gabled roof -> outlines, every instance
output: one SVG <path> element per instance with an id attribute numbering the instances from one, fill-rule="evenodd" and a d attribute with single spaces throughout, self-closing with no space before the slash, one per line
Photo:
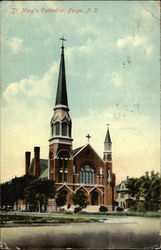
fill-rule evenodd
<path id="1" fill-rule="evenodd" d="M 81 150 L 84 146 L 80 147 L 79 147 L 73 150 L 73 158 L 80 150 L 81 152 Z"/>
<path id="2" fill-rule="evenodd" d="M 63 184 L 62 186 L 57 189 L 57 191 L 58 191 L 63 188 L 65 187 L 72 192 L 74 191 L 66 184 Z"/>
<path id="3" fill-rule="evenodd" d="M 122 180 L 120 184 L 116 186 L 116 191 L 120 192 L 118 191 L 123 190 L 121 187 L 122 184 L 124 184 L 125 188 L 126 191 L 127 189 L 127 185 L 129 181 L 130 180 L 124 180 L 123 182 Z"/>
<path id="4" fill-rule="evenodd" d="M 48 178 L 48 168 L 46 169 L 45 170 L 39 177 L 40 179 L 47 178 Z"/>
<path id="5" fill-rule="evenodd" d="M 122 184 L 126 185 L 124 186 L 126 187 L 129 181 L 127 180 L 125 180 L 121 182 L 120 185 Z"/>
<path id="6" fill-rule="evenodd" d="M 45 170 L 48 169 L 48 160 L 46 159 L 40 159 L 40 175 L 42 175 Z M 29 170 L 29 174 L 34 175 L 34 158 L 33 158 L 30 165 Z"/>
<path id="7" fill-rule="evenodd" d="M 87 144 L 86 145 L 76 149 L 77 150 L 75 154 L 73 155 L 73 159 L 74 158 L 80 153 L 87 147 L 89 146 L 94 152 L 101 161 L 102 161 L 102 159 L 93 148 L 89 143 Z"/>

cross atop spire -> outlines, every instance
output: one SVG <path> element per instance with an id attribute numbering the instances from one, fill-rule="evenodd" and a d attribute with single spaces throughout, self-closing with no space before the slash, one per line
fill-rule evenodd
<path id="1" fill-rule="evenodd" d="M 88 138 L 88 141 L 89 143 L 89 139 L 92 137 L 88 134 L 86 137 Z"/>
<path id="2" fill-rule="evenodd" d="M 60 48 L 64 49 L 64 41 L 66 41 L 66 39 L 64 37 L 63 35 L 62 38 L 59 39 L 62 41 L 62 47 Z"/>

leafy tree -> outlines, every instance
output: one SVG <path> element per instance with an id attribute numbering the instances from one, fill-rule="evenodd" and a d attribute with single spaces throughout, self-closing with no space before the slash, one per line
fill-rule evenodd
<path id="1" fill-rule="evenodd" d="M 45 211 L 46 209 L 47 203 L 49 198 L 54 198 L 56 190 L 55 187 L 54 182 L 50 180 L 42 179 L 38 179 L 40 180 L 36 180 L 29 185 L 29 186 L 25 188 L 25 197 L 26 203 L 28 203 L 31 208 L 31 205 L 34 211 L 37 210 L 41 211 L 42 210 L 42 206 L 44 206 Z"/>
<path id="2" fill-rule="evenodd" d="M 129 188 L 129 193 L 132 197 L 136 197 L 136 200 L 139 200 L 140 196 L 141 192 L 140 194 L 141 180 L 137 178 L 132 178 L 128 180 L 127 185 L 128 190 Z"/>
<path id="3" fill-rule="evenodd" d="M 66 203 L 67 192 L 65 191 L 63 191 L 59 193 L 56 199 L 56 203 L 58 207 L 64 206 Z"/>
<path id="4" fill-rule="evenodd" d="M 27 175 L 25 175 L 21 177 L 16 177 L 11 180 L 11 181 L 3 183 L 0 187 L 1 189 L 1 206 L 5 206 L 5 207 L 7 211 L 7 206 L 9 206 L 13 208 L 14 204 L 14 203 L 18 204 L 18 200 L 20 199 L 24 199 L 24 191 L 25 187 L 27 187 L 34 179 L 34 177 Z"/>
<path id="5" fill-rule="evenodd" d="M 15 201 L 18 206 L 18 200 L 21 199 L 23 200 L 25 197 L 25 188 L 29 186 L 34 180 L 35 178 L 33 176 L 26 174 L 28 175 L 25 175 L 20 177 L 16 177 L 11 180 L 12 190 L 12 196 L 14 201 L 14 203 Z"/>
<path id="6" fill-rule="evenodd" d="M 79 206 L 81 209 L 86 207 L 88 204 L 87 198 L 84 192 L 80 190 L 78 191 L 72 195 L 72 198 L 74 205 L 79 205 Z"/>
<path id="7" fill-rule="evenodd" d="M 6 182 L 0 185 L 1 195 L 1 207 L 5 206 L 5 210 L 9 209 L 8 208 L 8 205 L 11 209 L 12 207 L 13 209 L 14 203 L 13 195 L 12 186 L 10 182 Z"/>
<path id="8" fill-rule="evenodd" d="M 140 211 L 155 211 L 159 210 L 161 202 L 160 194 L 161 186 L 161 179 L 159 175 L 159 173 L 155 173 L 152 170 L 150 175 L 149 172 L 146 172 L 144 176 L 142 176 L 139 178 L 133 178 L 129 179 L 127 186 L 127 187 L 129 191 L 128 192 L 131 196 L 136 198 L 135 210 L 136 209 L 138 209 Z M 141 205 L 137 205 L 139 204 L 140 197 L 141 197 L 145 200 L 143 200 Z"/>
<path id="9" fill-rule="evenodd" d="M 156 175 L 152 170 L 150 175 L 147 171 L 145 175 L 146 176 L 141 177 L 142 179 L 141 189 L 141 193 L 145 200 L 144 201 L 144 205 L 145 209 L 151 211 L 155 211 L 159 209 L 160 208 L 161 200 L 160 196 L 161 184 L 161 180 L 159 174 L 160 173 L 156 173 Z"/>
<path id="10" fill-rule="evenodd" d="M 34 176 L 27 175 L 23 175 L 25 176 L 17 177 L 13 178 L 10 182 L 8 182 L 1 184 L 0 189 L 1 187 L 1 206 L 5 206 L 6 210 L 7 210 L 8 205 L 9 206 L 13 208 L 15 202 L 18 206 L 18 200 L 21 199 L 25 200 L 28 204 L 32 206 L 35 211 L 36 207 L 39 211 L 44 204 L 45 211 L 47 204 L 48 198 L 53 198 L 56 192 L 54 184 L 52 181 L 44 179 L 42 180 L 35 180 Z"/>

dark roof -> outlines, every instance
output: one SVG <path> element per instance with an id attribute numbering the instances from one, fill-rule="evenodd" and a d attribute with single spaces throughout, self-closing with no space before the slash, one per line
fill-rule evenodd
<path id="1" fill-rule="evenodd" d="M 123 180 L 125 181 L 121 181 L 121 183 L 116 186 L 116 191 L 119 192 L 121 190 L 123 189 L 120 189 L 121 184 L 123 183 L 125 186 L 126 189 L 127 187 L 127 183 L 128 185 L 129 180 Z"/>
<path id="2" fill-rule="evenodd" d="M 40 159 L 40 176 L 48 167 L 48 160 L 46 159 Z M 34 175 L 34 158 L 33 158 L 30 165 L 29 170 L 29 174 Z"/>
<path id="3" fill-rule="evenodd" d="M 110 135 L 109 129 L 108 127 L 106 134 L 105 140 L 104 143 L 112 143 Z"/>
<path id="4" fill-rule="evenodd" d="M 48 178 L 48 169 L 44 169 L 46 170 L 41 174 L 39 178 L 43 179 L 44 178 Z"/>
<path id="5" fill-rule="evenodd" d="M 123 181 L 123 182 L 125 186 L 126 187 L 129 181 L 127 180 Z"/>
<path id="6" fill-rule="evenodd" d="M 59 74 L 57 90 L 56 100 L 55 105 L 64 105 L 68 107 L 67 93 L 66 84 L 65 66 L 64 53 L 64 47 L 62 47 L 61 59 L 60 61 Z"/>
<path id="7" fill-rule="evenodd" d="M 80 147 L 79 147 L 73 150 L 73 156 L 75 156 L 84 146 Z"/>

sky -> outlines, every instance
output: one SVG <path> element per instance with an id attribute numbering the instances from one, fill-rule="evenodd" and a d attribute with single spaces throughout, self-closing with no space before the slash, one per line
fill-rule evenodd
<path id="1" fill-rule="evenodd" d="M 113 170 L 116 175 L 116 182 L 118 183 L 127 177 L 138 177 L 151 170 L 159 171 L 160 161 L 160 49 L 160 20 L 159 7 L 155 1 L 56 1 L 20 1 L 3 1 L 1 5 L 1 182 L 9 180 L 15 176 L 23 176 L 25 169 L 25 151 L 30 151 L 33 157 L 33 146 L 40 146 L 40 156 L 44 159 L 48 159 L 48 140 L 50 136 L 50 121 L 55 103 L 61 48 L 60 37 L 64 36 L 66 40 L 65 45 L 65 55 L 68 101 L 72 123 L 73 148 L 87 144 L 86 134 L 91 134 L 90 144 L 101 157 L 103 156 L 104 142 L 107 126 L 109 122 L 113 153 Z"/>

